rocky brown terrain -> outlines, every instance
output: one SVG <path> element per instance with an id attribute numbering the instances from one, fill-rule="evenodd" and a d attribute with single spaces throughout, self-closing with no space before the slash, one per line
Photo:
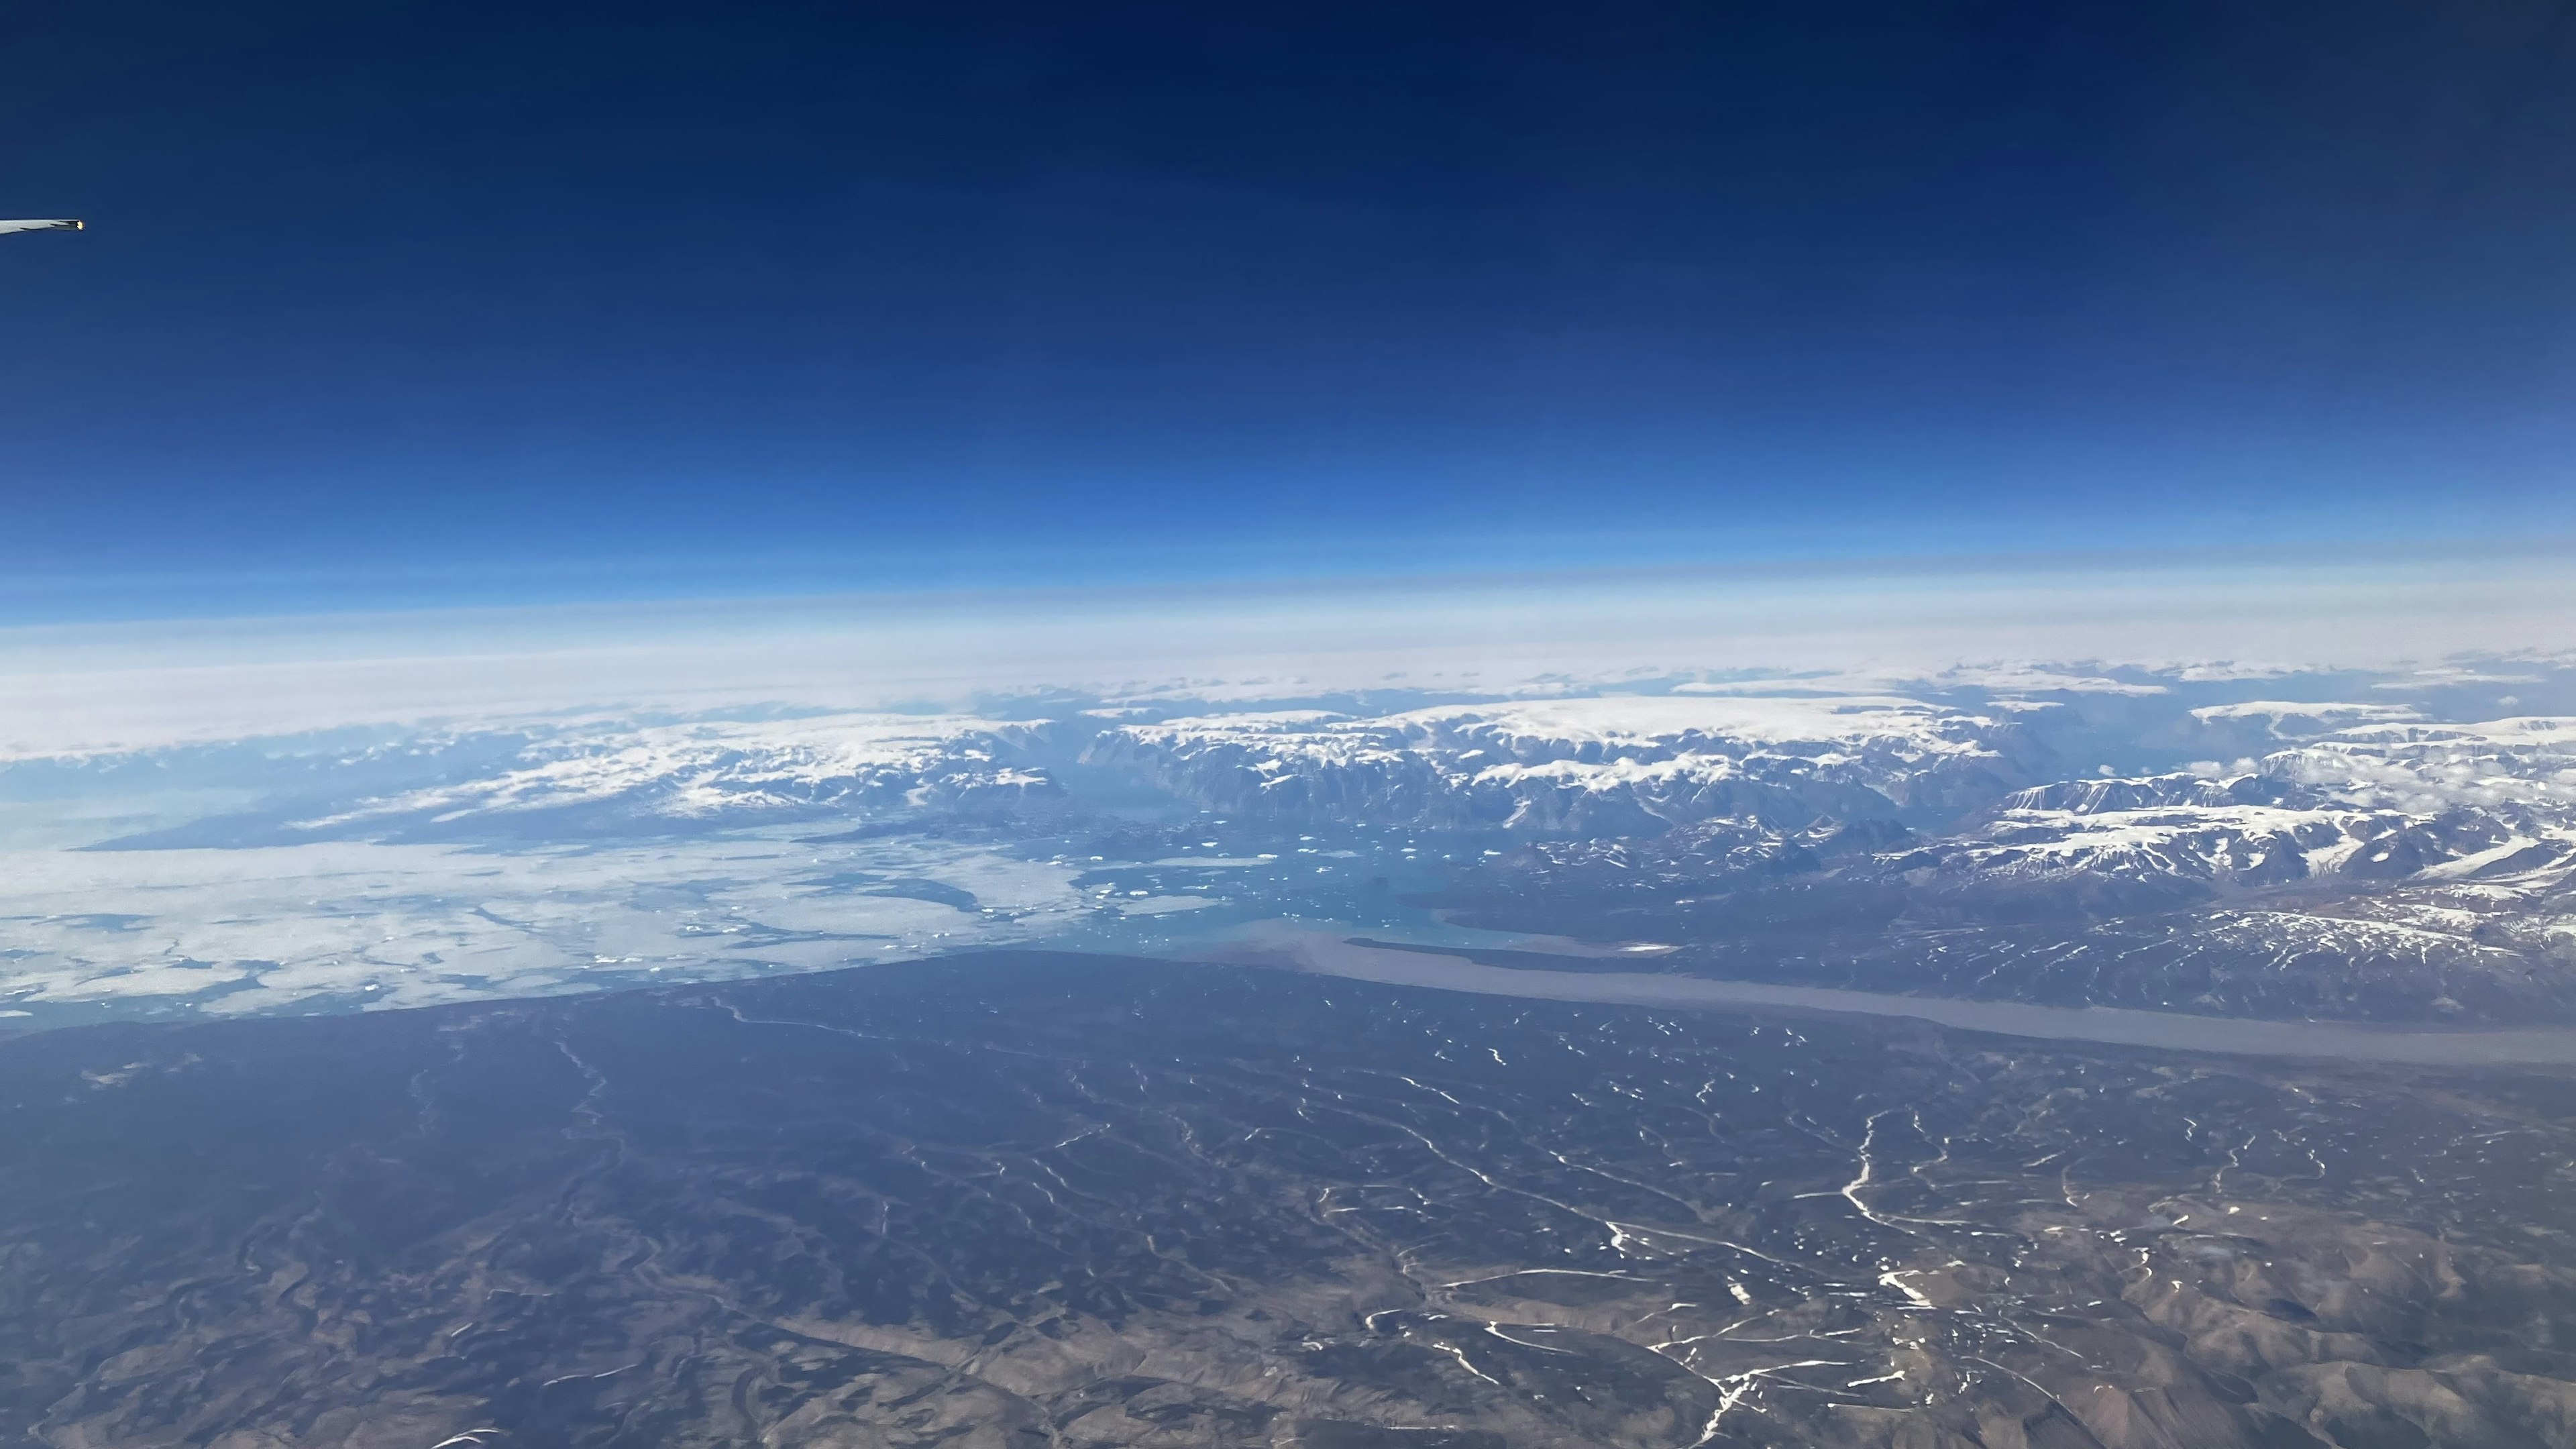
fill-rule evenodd
<path id="1" fill-rule="evenodd" d="M 2029 1044 L 1881 1022 L 1547 1004 L 1404 990 L 1261 969 L 1012 954 L 761 982 L 343 1017 L 67 1030 L 17 1038 L 0 1059 L 0 1443 L 55 1446 L 1020 1445 L 1494 1449 L 1503 1446 L 2564 1446 L 2576 1431 L 2576 1082 L 2543 1075 L 2300 1066 Z"/>

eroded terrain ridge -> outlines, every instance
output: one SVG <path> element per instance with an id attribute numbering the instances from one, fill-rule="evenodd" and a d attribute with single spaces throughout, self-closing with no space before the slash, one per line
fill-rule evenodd
<path id="1" fill-rule="evenodd" d="M 1508 1002 L 1264 971 L 1014 955 L 761 982 L 354 1017 L 66 1031 L 15 1040 L 0 1063 L 0 1442 L 70 1446 L 475 1445 L 1437 1446 L 2564 1446 L 2576 1437 L 2576 1246 L 2569 1241 L 2572 1084 L 2543 1076 L 2364 1074 L 2002 1044 L 1913 1026 Z"/>

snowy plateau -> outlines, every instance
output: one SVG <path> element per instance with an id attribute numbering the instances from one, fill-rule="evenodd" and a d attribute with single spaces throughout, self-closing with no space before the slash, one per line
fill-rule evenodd
<path id="1" fill-rule="evenodd" d="M 1299 698 L 1292 689 L 984 699 L 951 714 L 775 711 L 649 720 L 615 712 L 359 730 L 0 763 L 0 1006 L 19 1027 L 121 1015 L 311 1012 L 797 971 L 998 946 L 1057 945 L 1187 956 L 1283 918 L 1456 949 L 1567 942 L 1667 972 L 1898 992 L 2267 1016 L 2462 1023 L 2576 1019 L 2576 667 L 2550 659 L 2468 662 L 2397 674 L 2173 666 L 2015 665 L 1929 675 L 1545 681 L 1481 698 L 1400 690 Z"/>

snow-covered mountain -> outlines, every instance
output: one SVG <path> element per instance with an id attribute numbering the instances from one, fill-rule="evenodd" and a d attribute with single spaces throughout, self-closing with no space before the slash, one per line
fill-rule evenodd
<path id="1" fill-rule="evenodd" d="M 1651 837 L 1540 840 L 1462 878 L 1446 900 L 1479 923 L 1659 939 L 1699 952 L 1702 969 L 1807 980 L 1824 969 L 1873 988 L 1992 991 L 2053 999 L 2406 1017 L 2459 1011 L 2576 1013 L 2576 720 L 2539 716 L 2442 725 L 2355 709 L 2356 723 L 2277 748 L 2244 770 L 2067 779 L 2002 793 L 1986 807 L 1899 840 L 1855 837 L 1849 821 L 1717 816 Z"/>
<path id="2" fill-rule="evenodd" d="M 904 900 L 924 941 L 1036 918 L 964 879 L 945 841 L 1041 867 L 1062 922 L 1199 921 L 1436 907 L 1455 925 L 1670 946 L 1664 968 L 1871 987 L 2233 1010 L 2385 1016 L 2576 1014 L 2576 716 L 2514 709 L 2520 691 L 2576 709 L 2576 668 L 2410 680 L 2068 667 L 1965 670 L 1930 679 L 1673 680 L 1639 692 L 1440 699 L 1411 694 L 1217 702 L 1170 691 L 949 714 L 845 712 L 650 720 L 598 715 L 15 763 L 0 769 L 0 800 L 46 801 L 41 840 L 91 851 L 331 851 L 332 870 L 366 888 L 332 930 L 363 935 L 381 901 L 431 897 L 459 908 L 482 861 L 516 852 L 659 851 L 676 861 L 786 860 L 821 841 L 929 842 L 822 872 L 772 903 L 763 880 L 687 876 L 774 957 L 782 920 L 840 920 L 861 890 L 876 921 Z M 44 863 L 68 991 L 148 893 L 106 892 L 81 910 L 84 864 Z M 435 893 L 363 865 L 451 850 Z M 669 945 L 611 953 L 676 970 Z M 938 879 L 886 860 L 940 861 Z M 201 924 L 171 934 L 178 961 Z"/>
<path id="3" fill-rule="evenodd" d="M 2042 776 L 2047 755 L 2022 718 L 2045 705 L 1964 711 L 1906 698 L 1671 695 L 1567 699 L 1440 707 L 1367 718 L 1308 711 L 1187 718 L 1109 730 L 1090 749 L 1090 762 L 1133 773 L 1203 808 L 1234 813 L 1440 828 L 1491 827 L 1525 834 L 1631 836 L 1714 818 L 1755 818 L 1793 828 L 1980 803 Z"/>
<path id="4" fill-rule="evenodd" d="M 839 715 L 769 721 L 680 724 L 564 736 L 532 744 L 510 768 L 489 776 L 414 790 L 290 824 L 291 829 L 318 834 L 548 817 L 558 829 L 573 821 L 597 829 L 617 822 L 727 824 L 769 819 L 1005 808 L 1058 793 L 1050 777 L 1013 762 L 1025 752 L 1027 728 L 964 716 Z"/>
<path id="5" fill-rule="evenodd" d="M 2576 720 L 2516 718 L 2473 724 L 2374 722 L 2339 730 L 2265 756 L 2254 771 L 2225 779 L 2186 774 L 2144 778 L 2069 781 L 2015 793 L 1957 843 L 1953 860 L 1962 869 L 2026 873 L 2085 871 L 2187 877 L 2218 885 L 2258 886 L 2303 881 L 2377 882 L 2501 880 L 2551 868 L 2576 850 Z"/>
<path id="6" fill-rule="evenodd" d="M 329 840 L 566 842 L 644 834 L 700 834 L 773 822 L 842 820 L 862 824 L 968 816 L 1000 817 L 1059 808 L 1062 792 L 1041 764 L 1046 726 L 976 717 L 840 713 L 778 718 L 643 723 L 612 718 L 443 733 L 406 752 L 375 743 L 283 741 L 255 762 L 189 747 L 82 767 L 108 779 L 192 774 L 264 779 L 272 789 L 250 808 L 108 841 L 116 847 L 249 847 Z"/>

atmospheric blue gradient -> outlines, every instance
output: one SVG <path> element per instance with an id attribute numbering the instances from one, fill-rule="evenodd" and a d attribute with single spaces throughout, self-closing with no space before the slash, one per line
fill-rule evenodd
<path id="1" fill-rule="evenodd" d="M 1603 6 L 183 5 L 117 0 L 13 13 L 0 46 L 0 214 L 86 216 L 90 231 L 0 237 L 1 619 L 35 619 L 615 598 L 2096 549 L 2306 549 L 2575 531 L 2576 37 L 2566 6 L 2366 4 Z"/>

